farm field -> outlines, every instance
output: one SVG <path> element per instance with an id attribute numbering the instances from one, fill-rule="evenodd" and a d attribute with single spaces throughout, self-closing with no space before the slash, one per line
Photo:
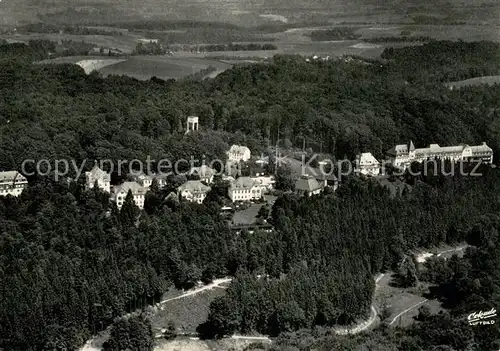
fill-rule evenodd
<path id="1" fill-rule="evenodd" d="M 113 75 L 126 75 L 141 80 L 148 80 L 154 76 L 161 79 L 178 79 L 195 73 L 210 66 L 216 67 L 216 71 L 208 75 L 213 76 L 232 67 L 232 64 L 213 59 L 198 57 L 175 57 L 164 55 L 166 56 L 137 56 L 114 58 L 108 58 L 105 56 L 80 56 L 62 57 L 38 62 L 41 64 L 51 64 L 72 63 L 77 64 L 84 68 L 87 74 L 94 69 L 98 71 L 104 76 Z"/>
<path id="2" fill-rule="evenodd" d="M 161 79 L 178 79 L 195 73 L 210 66 L 215 67 L 219 72 L 231 68 L 232 65 L 215 60 L 199 58 L 186 58 L 167 56 L 132 56 L 126 61 L 110 66 L 104 68 L 99 71 L 103 76 L 112 75 L 126 75 L 141 80 L 147 80 L 154 76 Z"/>
<path id="3" fill-rule="evenodd" d="M 477 77 L 465 80 L 454 82 L 450 82 L 444 84 L 448 87 L 459 88 L 467 86 L 474 86 L 486 84 L 487 85 L 500 84 L 500 75 L 498 76 L 491 76 Z"/>

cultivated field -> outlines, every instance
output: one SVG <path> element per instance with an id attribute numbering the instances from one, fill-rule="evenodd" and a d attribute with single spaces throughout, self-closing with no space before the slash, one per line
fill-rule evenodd
<path id="1" fill-rule="evenodd" d="M 126 75 L 141 80 L 147 80 L 153 77 L 164 79 L 168 79 L 172 78 L 176 79 L 184 77 L 195 73 L 210 66 L 214 67 L 220 72 L 232 67 L 232 65 L 215 60 L 200 58 L 186 58 L 167 56 L 132 56 L 126 61 L 110 66 L 103 68 L 99 72 L 105 76 L 110 75 Z"/>

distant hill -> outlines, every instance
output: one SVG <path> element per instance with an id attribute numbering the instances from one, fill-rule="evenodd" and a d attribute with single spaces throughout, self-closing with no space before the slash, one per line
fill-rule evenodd
<path id="1" fill-rule="evenodd" d="M 82 24 L 91 23 L 106 24 L 125 21 L 143 19 L 186 20 L 201 20 L 227 22 L 247 26 L 261 25 L 266 23 L 287 22 L 297 23 L 306 21 L 321 20 L 365 22 L 369 23 L 399 21 L 414 17 L 422 19 L 426 16 L 455 21 L 498 23 L 499 3 L 493 0 L 393 0 L 382 2 L 375 0 L 167 0 L 20 0 L 1 0 L 0 5 L 0 26 L 25 24 L 40 21 L 49 21 Z"/>

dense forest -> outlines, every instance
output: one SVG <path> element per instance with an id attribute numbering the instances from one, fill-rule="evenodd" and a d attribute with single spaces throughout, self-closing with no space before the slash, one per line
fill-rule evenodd
<path id="1" fill-rule="evenodd" d="M 0 62 L 2 66 L 0 96 L 1 168 L 15 168 L 28 156 L 48 157 L 65 156 L 99 158 L 117 158 L 131 152 L 135 155 L 145 155 L 159 152 L 168 155 L 179 137 L 175 134 L 183 126 L 186 115 L 199 114 L 202 128 L 242 134 L 262 142 L 268 138 L 274 144 L 278 139 L 302 146 L 304 137 L 309 145 L 318 147 L 339 157 L 353 158 L 359 151 L 370 151 L 378 158 L 395 144 L 412 139 L 418 148 L 433 143 L 452 146 L 461 143 L 477 144 L 484 141 L 500 152 L 498 99 L 500 87 L 474 87 L 451 91 L 442 85 L 442 81 L 453 81 L 483 74 L 498 74 L 500 49 L 497 43 L 466 43 L 434 42 L 421 46 L 386 50 L 383 55 L 387 62 L 379 64 L 354 61 L 349 63 L 335 61 L 307 62 L 296 56 L 276 56 L 273 63 L 238 66 L 219 75 L 214 79 L 201 82 L 181 82 L 154 80 L 146 82 L 124 77 L 101 78 L 95 74 L 88 76 L 77 66 L 29 65 L 9 58 L 22 55 L 35 59 L 44 58 L 43 45 L 36 43 L 29 47 L 18 44 L 3 46 Z"/>
<path id="2" fill-rule="evenodd" d="M 470 251 L 463 265 L 444 267 L 447 279 L 437 292 L 459 316 L 470 295 L 477 307 L 498 296 L 493 263 L 485 259 L 496 252 L 498 223 L 493 216 L 500 206 L 498 172 L 485 168 L 483 177 L 432 177 L 407 180 L 414 188 L 395 198 L 377 184 L 350 177 L 335 193 L 307 199 L 288 194 L 278 199 L 271 211 L 275 232 L 234 235 L 219 213 L 220 198 L 224 192 L 217 184 L 202 205 L 164 199 L 180 180 L 173 176 L 163 192 L 153 185 L 141 216 L 129 196 L 119 212 L 103 192 L 83 190 L 82 181 L 61 184 L 40 176 L 30 177 L 30 187 L 18 198 L 0 197 L 0 346 L 9 350 L 72 350 L 123 313 L 156 301 L 170 285 L 189 288 L 199 281 L 232 274 L 237 277 L 224 298 L 214 301 L 208 320 L 199 330 L 207 336 L 220 336 L 236 331 L 258 331 L 272 335 L 304 328 L 347 323 L 367 315 L 374 287 L 373 274 L 393 267 L 410 249 L 442 243 L 474 239 L 479 251 Z M 152 79 L 146 83 L 122 76 L 103 78 L 96 74 L 87 75 L 75 65 L 32 65 L 48 56 L 50 42 L 0 45 L 0 169 L 19 169 L 23 159 L 73 159 L 78 162 L 97 159 L 156 159 L 225 158 L 225 152 L 232 143 L 247 144 L 255 155 L 264 150 L 266 139 L 276 143 L 277 133 L 284 144 L 319 144 L 338 157 L 351 157 L 360 151 L 370 151 L 379 156 L 396 143 L 413 139 L 416 145 L 486 142 L 500 151 L 499 86 L 466 88 L 451 92 L 440 83 L 481 73 L 498 74 L 498 44 L 433 42 L 421 47 L 386 50 L 384 60 L 376 63 L 331 61 L 309 63 L 297 56 L 276 56 L 272 63 L 238 66 L 212 79 L 199 82 Z M 202 131 L 183 135 L 186 115 L 198 114 Z M 115 324 L 116 339 L 125 330 L 149 330 L 143 322 Z M 473 337 L 491 347 L 493 334 Z M 433 329 L 432 319 L 416 328 Z"/>
<path id="3" fill-rule="evenodd" d="M 272 213 L 281 251 L 276 254 L 273 264 L 282 263 L 280 271 L 287 275 L 276 280 L 275 266 L 264 271 L 270 275 L 269 279 L 255 279 L 244 275 L 233 282 L 226 296 L 213 302 L 207 323 L 203 327 L 217 337 L 237 331 L 245 333 L 256 331 L 270 335 L 318 325 L 329 326 L 337 324 L 351 323 L 368 312 L 374 288 L 373 277 L 376 273 L 396 268 L 407 254 L 417 248 L 469 240 L 476 244 L 489 241 L 478 233 L 484 231 L 491 236 L 491 225 L 483 227 L 484 221 L 496 212 L 499 200 L 495 194 L 500 188 L 498 172 L 485 169 L 484 177 L 454 177 L 430 176 L 416 181 L 411 192 L 405 191 L 401 197 L 392 197 L 387 189 L 372 183 L 353 178 L 342 185 L 335 194 L 309 198 L 286 195 L 275 202 Z M 464 284 L 465 278 L 459 287 L 443 284 L 443 296 L 465 306 L 464 299 L 472 293 Z M 475 308 L 481 309 L 494 302 L 474 299 L 461 314 Z M 242 255 L 255 263 L 257 250 Z M 460 295 L 456 289 L 465 289 Z"/>
<path id="4" fill-rule="evenodd" d="M 424 270 L 419 273 L 421 280 L 437 284 L 433 293 L 450 311 L 431 316 L 421 307 L 415 324 L 408 328 L 382 328 L 366 333 L 345 337 L 333 335 L 326 329 L 318 328 L 289 333 L 282 333 L 270 351 L 298 349 L 335 350 L 372 350 L 376 351 L 397 350 L 496 350 L 500 348 L 500 326 L 496 323 L 491 325 L 475 326 L 471 327 L 467 322 L 467 315 L 472 311 L 496 309 L 500 302 L 500 288 L 497 282 L 499 278 L 500 218 L 497 213 L 485 211 L 483 215 L 478 217 L 473 221 L 466 239 L 475 247 L 468 248 L 463 259 L 453 257 L 448 260 L 437 257 L 426 262 Z"/>

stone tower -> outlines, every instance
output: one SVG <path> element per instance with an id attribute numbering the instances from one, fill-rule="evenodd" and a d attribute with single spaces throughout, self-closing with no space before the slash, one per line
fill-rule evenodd
<path id="1" fill-rule="evenodd" d="M 187 119 L 186 133 L 184 134 L 187 134 L 192 131 L 197 131 L 199 128 L 199 117 L 195 116 L 189 116 Z"/>

